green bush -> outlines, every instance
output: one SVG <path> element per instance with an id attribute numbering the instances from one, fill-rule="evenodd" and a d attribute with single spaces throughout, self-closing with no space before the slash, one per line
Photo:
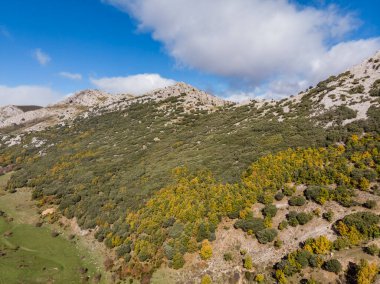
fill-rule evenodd
<path id="1" fill-rule="evenodd" d="M 377 205 L 377 202 L 374 200 L 367 200 L 364 204 L 363 202 L 363 207 L 370 209 L 374 209 Z"/>
<path id="2" fill-rule="evenodd" d="M 346 237 L 338 237 L 333 243 L 333 248 L 338 251 L 339 251 L 346 248 L 350 246 L 350 240 Z"/>
<path id="3" fill-rule="evenodd" d="M 334 214 L 332 210 L 328 210 L 328 211 L 323 213 L 322 216 L 323 218 L 329 222 L 331 222 L 333 220 Z"/>
<path id="4" fill-rule="evenodd" d="M 301 225 L 305 225 L 307 223 L 311 220 L 312 220 L 313 216 L 314 215 L 303 212 L 300 212 L 302 213 L 298 213 L 296 217 L 299 224 Z"/>
<path id="5" fill-rule="evenodd" d="M 379 247 L 376 244 L 372 244 L 364 248 L 364 252 L 365 252 L 373 256 L 378 255 L 380 251 Z"/>
<path id="6" fill-rule="evenodd" d="M 370 96 L 376 97 L 380 97 L 380 79 L 379 79 L 375 81 L 372 86 L 370 92 L 369 91 Z"/>
<path id="7" fill-rule="evenodd" d="M 342 271 L 342 266 L 340 262 L 336 259 L 332 259 L 327 261 L 323 264 L 323 269 L 327 270 L 327 271 L 336 273 L 337 274 Z"/>
<path id="8" fill-rule="evenodd" d="M 365 89 L 363 85 L 360 85 L 353 87 L 349 90 L 349 94 L 362 94 L 365 90 Z"/>
<path id="9" fill-rule="evenodd" d="M 234 227 L 238 229 L 242 229 L 243 231 L 247 232 L 250 230 L 255 233 L 265 229 L 265 227 L 264 220 L 259 218 L 253 218 L 250 220 L 239 220 L 235 222 Z"/>
<path id="10" fill-rule="evenodd" d="M 264 217 L 271 217 L 271 218 L 275 216 L 276 215 L 278 210 L 276 206 L 272 204 L 268 204 L 270 205 L 266 205 L 262 210 L 262 213 Z"/>
<path id="11" fill-rule="evenodd" d="M 336 189 L 331 192 L 331 198 L 335 201 L 339 203 L 341 205 L 345 207 L 350 207 L 355 205 L 355 203 L 352 199 L 355 195 L 354 191 L 345 187 L 341 186 L 338 186 Z"/>
<path id="12" fill-rule="evenodd" d="M 353 226 L 354 227 L 366 238 L 376 238 L 380 236 L 380 227 L 379 229 L 378 224 L 380 221 L 380 217 L 377 215 L 373 213 L 369 212 L 358 212 L 345 216 L 342 220 L 342 222 L 349 227 Z"/>
<path id="13" fill-rule="evenodd" d="M 306 199 L 302 196 L 294 196 L 290 198 L 288 203 L 289 203 L 290 206 L 302 206 L 306 203 Z"/>
<path id="14" fill-rule="evenodd" d="M 116 251 L 117 255 L 119 258 L 131 252 L 131 248 L 130 244 L 123 244 L 117 248 Z"/>
<path id="15" fill-rule="evenodd" d="M 273 229 L 265 229 L 260 231 L 259 231 L 255 233 L 257 240 L 258 238 L 259 243 L 264 244 L 274 241 L 274 240 L 277 236 L 278 235 L 277 230 Z"/>
<path id="16" fill-rule="evenodd" d="M 185 263 L 184 259 L 182 254 L 178 252 L 178 253 L 175 254 L 172 261 L 172 266 L 174 269 L 178 269 L 182 268 Z"/>
<path id="17" fill-rule="evenodd" d="M 280 222 L 278 226 L 278 228 L 280 231 L 286 229 L 288 226 L 288 221 L 284 220 Z"/>
<path id="18" fill-rule="evenodd" d="M 232 254 L 230 253 L 225 253 L 223 256 L 223 257 L 225 261 L 229 261 L 233 260 Z"/>
<path id="19" fill-rule="evenodd" d="M 285 196 L 283 192 L 278 192 L 274 197 L 277 201 L 281 201 L 284 197 Z"/>
<path id="20" fill-rule="evenodd" d="M 303 212 L 298 213 L 294 211 L 291 211 L 286 215 L 289 225 L 295 227 L 298 225 L 304 225 L 311 220 L 312 220 L 313 216 L 311 213 L 307 213 Z"/>
<path id="21" fill-rule="evenodd" d="M 282 190 L 283 194 L 286 196 L 291 196 L 295 193 L 296 189 L 294 186 L 291 186 L 285 185 L 283 189 Z"/>
<path id="22" fill-rule="evenodd" d="M 131 255 L 132 254 L 128 253 L 124 255 L 124 259 L 127 264 L 131 259 Z"/>
<path id="23" fill-rule="evenodd" d="M 295 227 L 299 225 L 299 223 L 297 219 L 297 217 L 298 213 L 294 211 L 290 211 L 287 215 L 286 217 L 287 217 L 288 222 L 290 226 Z"/>
<path id="24" fill-rule="evenodd" d="M 317 203 L 322 205 L 327 201 L 330 199 L 330 194 L 328 188 L 319 186 L 309 186 L 304 192 L 304 194 L 308 200 L 312 200 Z"/>

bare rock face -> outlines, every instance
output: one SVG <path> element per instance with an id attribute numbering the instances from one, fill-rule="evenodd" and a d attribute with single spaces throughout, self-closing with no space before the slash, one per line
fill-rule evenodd
<path id="1" fill-rule="evenodd" d="M 171 98 L 180 100 L 180 101 L 186 112 L 188 112 L 191 110 L 199 110 L 212 111 L 222 106 L 231 105 L 235 103 L 226 101 L 221 98 L 211 95 L 203 91 L 199 90 L 192 86 L 182 82 L 179 82 L 174 85 L 159 89 L 153 91 L 141 96 L 135 97 L 123 97 L 117 101 L 116 101 L 105 107 L 110 111 L 118 109 L 122 109 L 128 106 L 133 103 L 144 103 L 152 101 L 158 102 L 167 100 Z"/>
<path id="2" fill-rule="evenodd" d="M 7 106 L 0 109 L 0 129 L 6 127 L 27 125 L 23 128 L 22 132 L 35 131 L 39 131 L 44 129 L 47 127 L 61 123 L 66 120 L 74 119 L 76 117 L 86 112 L 91 112 L 95 108 L 100 108 L 126 97 L 131 97 L 128 95 L 113 95 L 97 90 L 83 90 L 69 97 L 58 103 L 50 105 L 44 108 L 23 108 L 29 111 L 24 112 L 21 107 L 13 106 Z"/>
<path id="3" fill-rule="evenodd" d="M 273 106 L 277 104 L 282 107 L 285 114 L 293 111 L 301 104 L 307 102 L 312 117 L 318 116 L 343 106 L 348 108 L 357 114 L 355 117 L 343 121 L 343 126 L 357 120 L 367 119 L 367 112 L 371 106 L 379 106 L 379 102 L 378 97 L 371 95 L 375 84 L 380 84 L 380 51 L 373 56 L 360 64 L 353 67 L 339 75 L 330 77 L 305 91 L 300 93 L 296 96 L 292 96 L 279 102 L 271 100 L 263 100 L 255 103 L 258 108 L 266 105 Z M 324 127 L 329 127 L 333 125 L 333 120 Z M 280 122 L 282 118 L 279 114 L 278 118 Z"/>
<path id="4" fill-rule="evenodd" d="M 97 90 L 84 90 L 77 93 L 54 105 L 52 106 L 61 106 L 68 105 L 75 106 L 92 107 L 106 105 L 118 100 L 120 98 L 117 96 L 113 95 Z"/>
<path id="5" fill-rule="evenodd" d="M 7 119 L 14 116 L 24 113 L 22 110 L 15 106 L 11 105 L 3 107 L 0 108 L 0 123 L 1 123 Z"/>
<path id="6" fill-rule="evenodd" d="M 181 82 L 172 86 L 157 90 L 147 94 L 144 96 L 157 101 L 160 100 L 164 100 L 170 97 L 182 97 L 184 100 L 184 105 L 193 108 L 199 107 L 199 109 L 212 109 L 216 107 L 224 106 L 230 103 L 226 101 L 221 98 L 211 95 L 203 91 L 198 90 L 192 86 L 182 82 Z"/>

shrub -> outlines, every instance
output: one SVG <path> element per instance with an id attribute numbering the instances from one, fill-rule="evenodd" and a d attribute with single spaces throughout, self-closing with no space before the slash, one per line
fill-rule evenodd
<path id="1" fill-rule="evenodd" d="M 331 222 L 333 218 L 334 214 L 332 210 L 328 210 L 328 211 L 323 213 L 322 216 L 323 218 L 329 222 Z"/>
<path id="2" fill-rule="evenodd" d="M 211 284 L 212 282 L 212 280 L 210 276 L 208 275 L 204 275 L 201 280 L 201 284 Z"/>
<path id="3" fill-rule="evenodd" d="M 309 259 L 309 263 L 310 267 L 315 268 L 319 268 L 321 267 L 323 263 L 323 259 L 318 255 L 312 254 Z"/>
<path id="4" fill-rule="evenodd" d="M 258 239 L 259 243 L 264 244 L 269 243 L 267 242 L 272 242 L 277 236 L 277 230 L 273 229 L 265 229 L 256 233 L 256 238 Z"/>
<path id="5" fill-rule="evenodd" d="M 334 249 L 339 251 L 340 250 L 341 250 L 350 246 L 350 240 L 346 237 L 338 237 L 333 243 L 333 247 Z"/>
<path id="6" fill-rule="evenodd" d="M 124 255 L 124 259 L 127 264 L 131 259 L 131 255 L 132 254 L 128 253 Z"/>
<path id="7" fill-rule="evenodd" d="M 289 203 L 290 206 L 302 206 L 306 203 L 306 199 L 302 196 L 294 196 L 290 198 L 288 203 Z"/>
<path id="8" fill-rule="evenodd" d="M 327 201 L 330 199 L 330 195 L 329 191 L 326 187 L 316 186 L 309 186 L 304 192 L 304 194 L 308 200 L 312 200 L 317 203 L 322 205 Z"/>
<path id="9" fill-rule="evenodd" d="M 288 222 L 285 220 L 284 220 L 279 223 L 278 228 L 280 231 L 286 229 L 288 226 Z"/>
<path id="10" fill-rule="evenodd" d="M 176 223 L 170 228 L 169 233 L 169 235 L 170 237 L 176 239 L 174 238 L 179 238 L 181 235 L 183 231 L 184 227 L 184 225 L 180 223 Z"/>
<path id="11" fill-rule="evenodd" d="M 166 243 L 163 246 L 164 253 L 167 259 L 172 260 L 174 256 L 174 248 L 170 245 Z"/>
<path id="12" fill-rule="evenodd" d="M 327 237 L 323 236 L 320 236 L 314 239 L 310 239 L 306 240 L 304 245 L 304 249 L 316 254 L 324 254 L 329 253 L 332 247 L 332 243 Z"/>
<path id="13" fill-rule="evenodd" d="M 278 192 L 274 197 L 277 201 L 281 201 L 284 197 L 284 196 L 283 192 Z"/>
<path id="14" fill-rule="evenodd" d="M 357 269 L 356 280 L 358 284 L 369 284 L 374 282 L 378 273 L 379 270 L 375 262 L 370 264 L 367 260 L 361 259 L 360 264 Z"/>
<path id="15" fill-rule="evenodd" d="M 208 240 L 204 240 L 202 243 L 202 246 L 200 251 L 200 255 L 203 260 L 207 260 L 212 257 L 213 254 L 211 245 L 210 244 Z"/>
<path id="16" fill-rule="evenodd" d="M 370 96 L 376 97 L 380 97 L 380 79 L 379 79 L 375 81 L 372 86 L 370 92 L 369 91 Z"/>
<path id="17" fill-rule="evenodd" d="M 298 225 L 303 225 L 312 220 L 313 216 L 312 214 L 303 212 L 299 213 L 298 213 L 294 211 L 290 211 L 287 215 L 287 219 L 290 225 L 294 227 L 295 227 Z"/>
<path id="18" fill-rule="evenodd" d="M 379 251 L 379 247 L 375 244 L 372 244 L 364 248 L 364 252 L 373 256 L 378 255 L 380 250 Z"/>
<path id="19" fill-rule="evenodd" d="M 264 217 L 271 217 L 271 218 L 275 216 L 276 215 L 278 210 L 276 206 L 272 204 L 268 204 L 270 205 L 266 205 L 262 210 L 262 213 Z"/>
<path id="20" fill-rule="evenodd" d="M 287 185 L 285 185 L 282 191 L 285 196 L 291 196 L 295 193 L 296 189 L 295 187 Z"/>
<path id="21" fill-rule="evenodd" d="M 352 201 L 352 197 L 356 195 L 355 194 L 353 190 L 348 189 L 345 187 L 340 186 L 333 190 L 331 194 L 333 195 L 330 197 L 341 205 L 345 207 L 350 207 L 354 205 L 354 202 Z"/>
<path id="22" fill-rule="evenodd" d="M 287 217 L 288 222 L 290 226 L 295 227 L 299 225 L 299 223 L 297 219 L 297 217 L 298 213 L 294 211 L 290 211 L 287 215 L 286 217 Z"/>
<path id="23" fill-rule="evenodd" d="M 357 212 L 344 217 L 341 222 L 349 228 L 355 228 L 363 237 L 368 238 L 374 238 L 380 236 L 380 230 L 377 224 L 378 224 L 380 220 L 379 216 L 373 213 L 369 212 Z M 341 225 L 340 231 L 338 227 L 339 232 L 344 235 L 343 228 Z M 338 224 L 339 226 L 339 221 Z"/>
<path id="24" fill-rule="evenodd" d="M 233 258 L 231 253 L 225 253 L 223 257 L 225 261 L 231 261 Z"/>
<path id="25" fill-rule="evenodd" d="M 336 259 L 332 259 L 327 261 L 323 264 L 323 269 L 327 270 L 327 271 L 336 273 L 337 274 L 342 270 L 342 266 L 340 262 Z"/>
<path id="26" fill-rule="evenodd" d="M 283 244 L 283 241 L 278 239 L 276 240 L 275 240 L 274 244 L 275 248 L 281 248 Z"/>
<path id="27" fill-rule="evenodd" d="M 376 201 L 374 200 L 367 200 L 364 204 L 363 202 L 363 207 L 370 209 L 374 209 L 377 205 Z"/>
<path id="28" fill-rule="evenodd" d="M 249 255 L 245 257 L 244 261 L 244 265 L 243 265 L 245 269 L 250 270 L 254 267 L 253 266 L 251 255 L 250 257 Z"/>
<path id="29" fill-rule="evenodd" d="M 299 224 L 301 225 L 305 225 L 307 223 L 311 220 L 312 220 L 313 216 L 314 215 L 303 212 L 300 212 L 302 213 L 298 213 L 296 217 Z"/>
<path id="30" fill-rule="evenodd" d="M 284 284 L 288 283 L 285 273 L 281 270 L 277 269 L 275 273 L 275 278 L 277 279 L 278 283 L 283 284 Z"/>
<path id="31" fill-rule="evenodd" d="M 246 232 L 250 231 L 251 229 L 254 233 L 259 231 L 265 229 L 265 227 L 264 220 L 259 218 L 253 218 L 250 220 L 239 220 L 235 222 L 234 226 L 235 228 L 239 228 Z"/>
<path id="32" fill-rule="evenodd" d="M 126 254 L 131 252 L 131 248 L 130 244 L 123 244 L 117 248 L 116 251 L 117 255 L 119 258 L 125 255 Z"/>
<path id="33" fill-rule="evenodd" d="M 309 279 L 305 281 L 307 282 L 303 282 L 306 284 L 319 284 L 321 283 L 312 278 Z"/>
<path id="34" fill-rule="evenodd" d="M 172 267 L 175 269 L 179 269 L 182 268 L 185 263 L 183 256 L 180 252 L 178 252 L 174 255 L 172 263 Z"/>
<path id="35" fill-rule="evenodd" d="M 349 90 L 349 94 L 362 94 L 365 90 L 364 86 L 360 84 L 360 85 L 353 87 Z"/>
<path id="36" fill-rule="evenodd" d="M 265 276 L 262 274 L 257 274 L 255 277 L 255 281 L 259 283 L 261 283 L 265 281 Z"/>

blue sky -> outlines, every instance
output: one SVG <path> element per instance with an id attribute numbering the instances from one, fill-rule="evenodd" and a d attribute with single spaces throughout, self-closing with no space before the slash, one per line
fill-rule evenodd
<path id="1" fill-rule="evenodd" d="M 380 1 L 374 0 L 299 1 L 270 0 L 264 5 L 255 0 L 237 0 L 231 6 L 227 1 L 205 0 L 178 0 L 168 7 L 167 1 L 137 0 L 14 0 L 10 1 L 0 0 L 0 105 L 10 103 L 27 103 L 44 104 L 53 102 L 70 93 L 87 88 L 101 88 L 111 92 L 129 91 L 134 78 L 139 81 L 144 77 L 128 77 L 139 74 L 158 74 L 152 87 L 180 80 L 218 95 L 237 99 L 255 96 L 279 97 L 288 95 L 328 75 L 329 71 L 341 71 L 380 49 L 380 18 L 378 14 Z M 330 59 L 342 54 L 351 59 L 331 66 Z M 266 20 L 260 19 L 262 13 L 269 19 L 278 16 L 279 21 L 265 24 Z M 273 26 L 279 22 L 288 28 L 283 30 Z M 304 70 L 309 70 L 312 63 L 316 70 L 305 75 Z M 299 29 L 304 21 L 309 29 Z M 268 39 L 267 35 L 276 34 L 278 30 L 278 36 Z M 304 44 L 300 51 L 294 48 Z"/>

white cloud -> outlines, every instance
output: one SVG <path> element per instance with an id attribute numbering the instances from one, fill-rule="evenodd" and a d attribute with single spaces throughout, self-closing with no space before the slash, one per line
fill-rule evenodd
<path id="1" fill-rule="evenodd" d="M 0 85 L 0 105 L 11 105 L 9 104 L 18 105 L 39 105 L 44 106 L 50 103 L 56 102 L 60 98 L 60 94 L 48 87 L 41 86 L 25 85 L 11 87 L 3 85 Z"/>
<path id="2" fill-rule="evenodd" d="M 78 73 L 65 72 L 61 72 L 58 74 L 62 77 L 73 80 L 82 80 L 82 75 Z"/>
<path id="3" fill-rule="evenodd" d="M 44 52 L 39 48 L 36 48 L 33 53 L 33 57 L 37 60 L 39 64 L 44 66 L 44 65 L 48 64 L 51 60 L 51 58 L 48 54 Z"/>
<path id="4" fill-rule="evenodd" d="M 253 92 L 244 92 L 238 91 L 240 92 L 235 92 L 228 94 L 226 94 L 224 95 L 224 99 L 230 101 L 240 103 L 247 101 L 248 101 L 254 97 L 256 97 L 255 93 Z"/>
<path id="5" fill-rule="evenodd" d="M 107 77 L 96 79 L 90 77 L 90 81 L 98 88 L 114 94 L 122 93 L 126 93 L 134 95 L 141 95 L 153 90 L 166 87 L 177 83 L 173 80 L 164 78 L 157 74 L 140 74 L 124 77 Z"/>
<path id="6" fill-rule="evenodd" d="M 318 9 L 313 7 L 297 6 L 289 0 L 191 0 L 103 0 L 103 2 L 113 5 L 135 17 L 139 22 L 139 29 L 151 32 L 154 39 L 163 43 L 167 51 L 179 64 L 228 78 L 232 82 L 241 82 L 252 89 L 258 86 L 268 85 L 276 81 L 281 85 L 284 81 L 296 87 L 301 81 L 311 85 L 334 73 L 338 73 L 368 57 L 380 49 L 380 38 L 366 39 L 354 41 L 345 40 L 353 30 L 358 29 L 359 21 L 352 14 L 340 12 L 338 8 L 333 6 Z M 289 86 L 280 92 L 290 91 Z"/>

